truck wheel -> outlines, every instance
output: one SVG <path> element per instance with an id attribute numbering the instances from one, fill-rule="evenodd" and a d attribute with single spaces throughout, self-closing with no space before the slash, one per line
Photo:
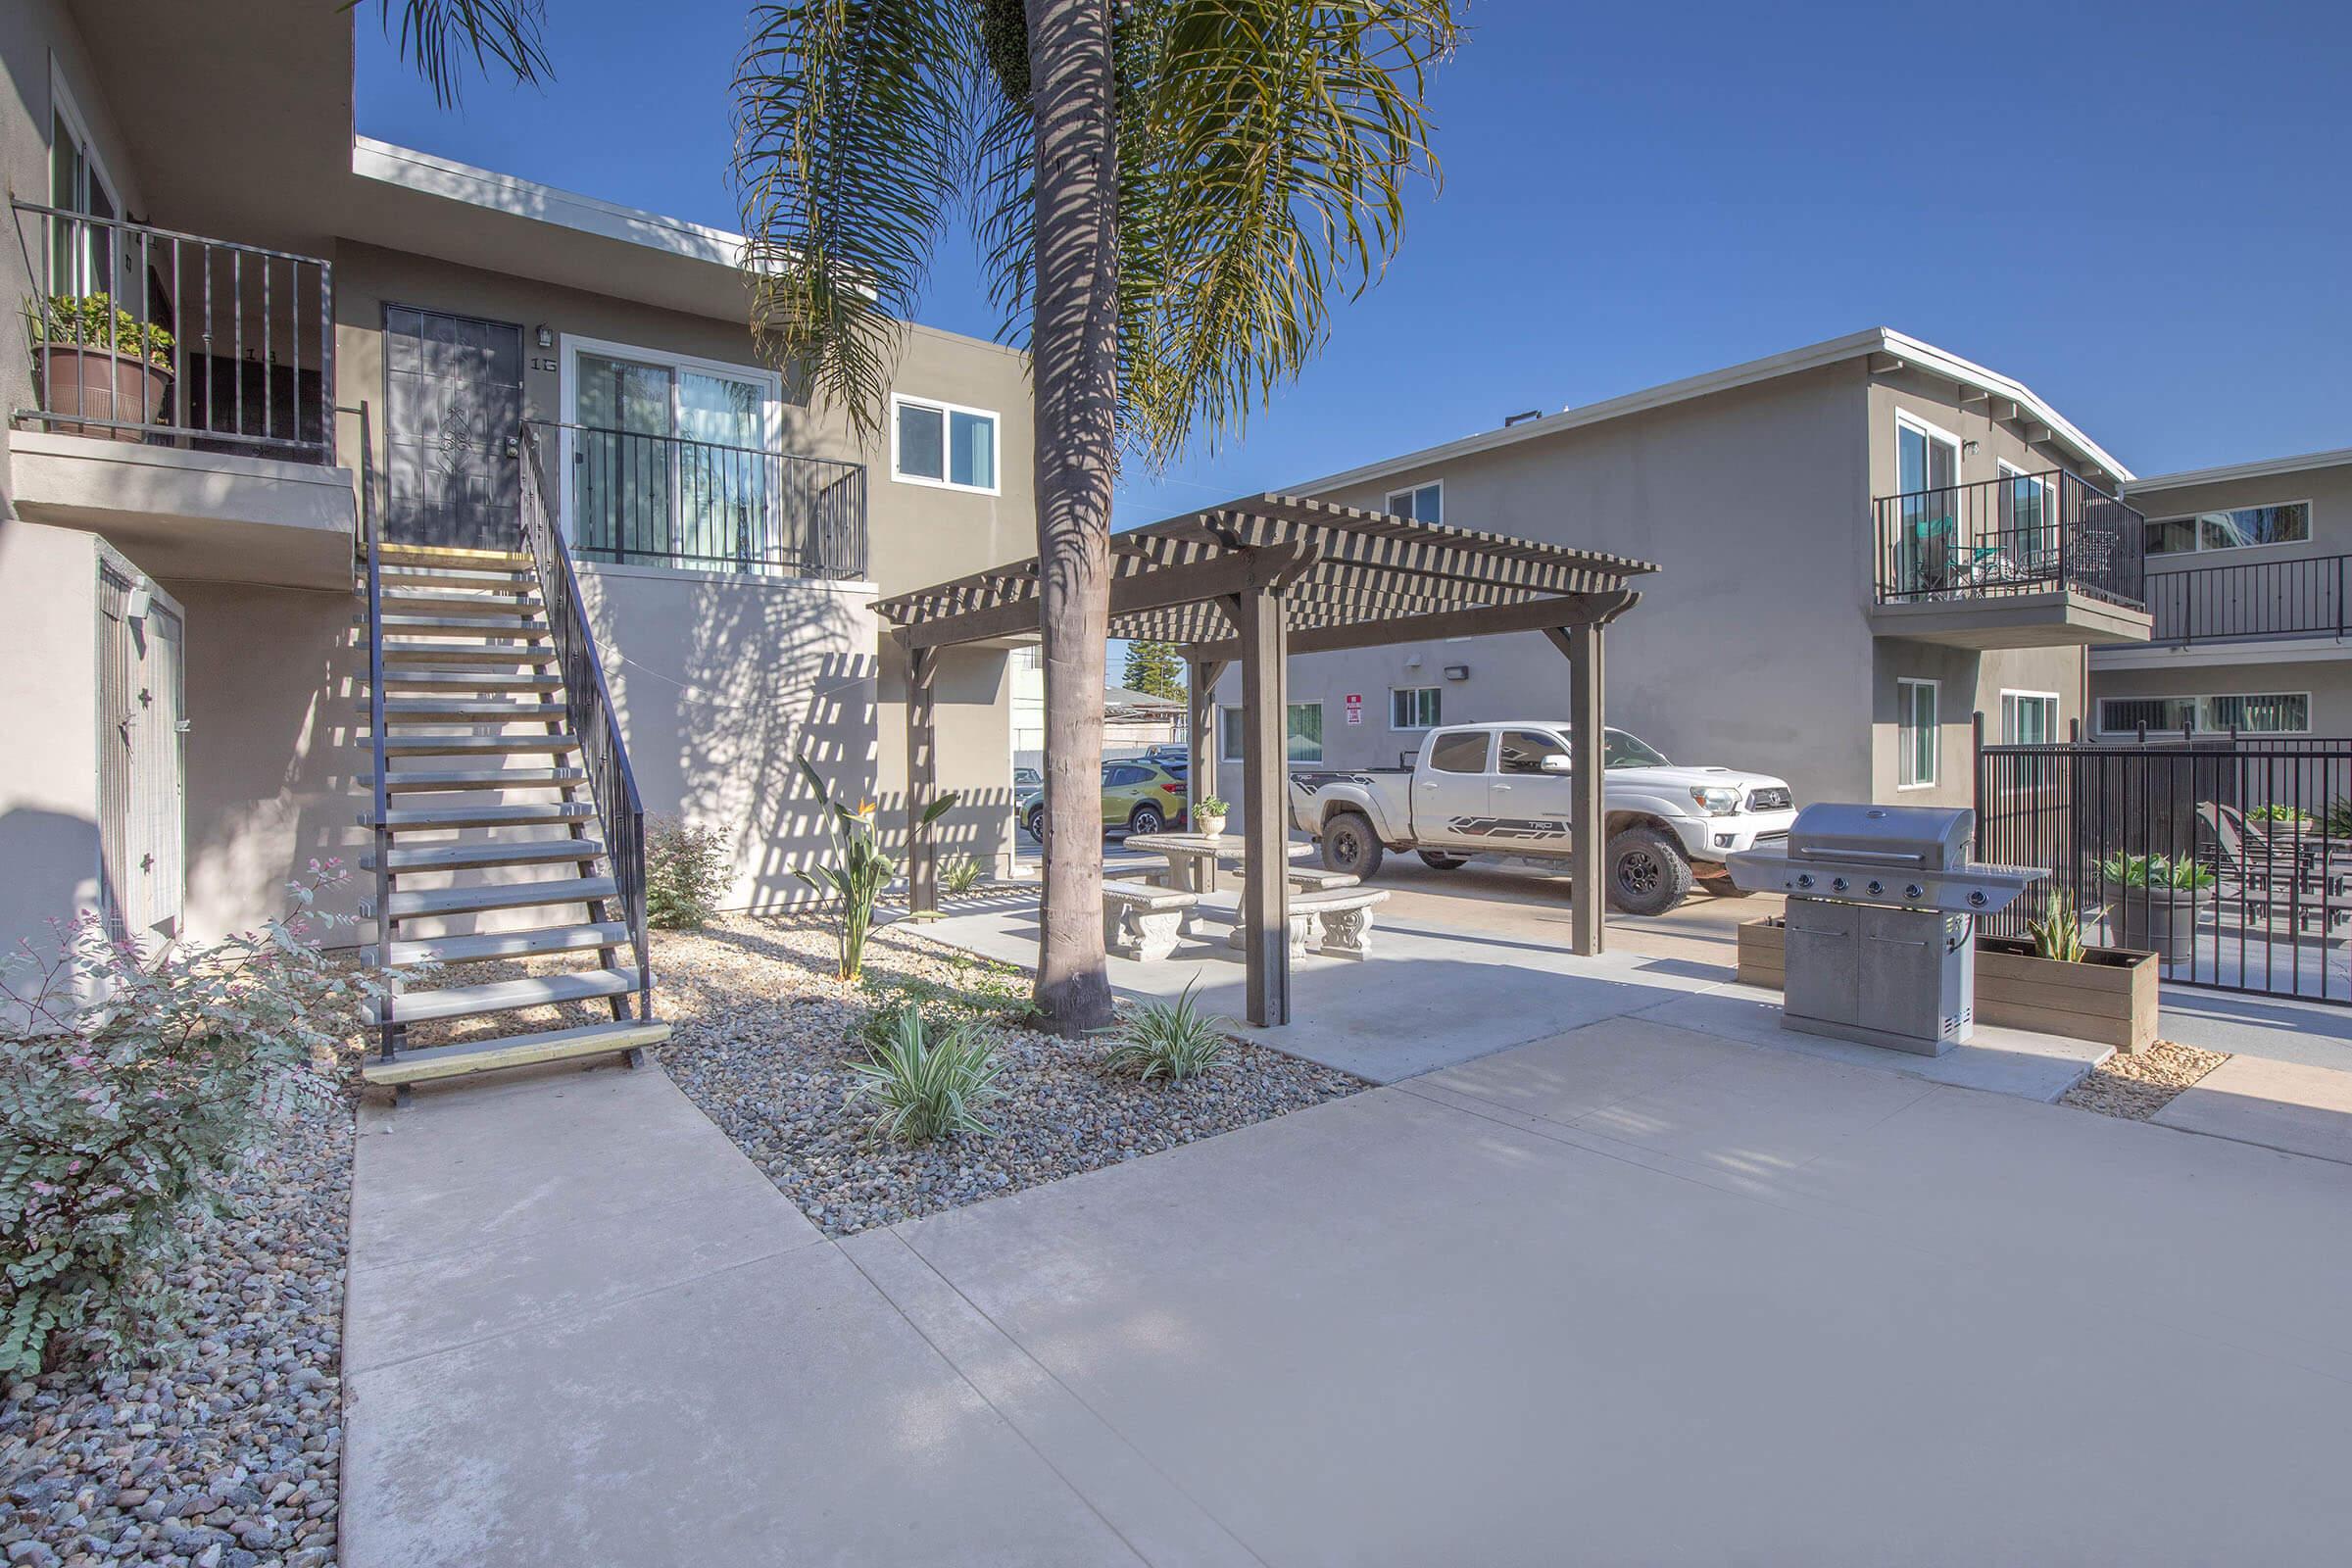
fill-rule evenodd
<path id="1" fill-rule="evenodd" d="M 1416 852 L 1419 859 L 1431 868 L 1442 870 L 1449 870 L 1458 868 L 1468 863 L 1468 857 L 1456 856 L 1427 850 Z"/>
<path id="2" fill-rule="evenodd" d="M 1325 869 L 1368 880 L 1378 871 L 1385 851 L 1367 817 L 1358 812 L 1349 811 L 1337 814 L 1326 823 L 1321 843 L 1321 858 Z"/>
<path id="3" fill-rule="evenodd" d="M 1636 826 L 1620 832 L 1609 840 L 1606 854 L 1608 901 L 1612 906 L 1624 912 L 1640 915 L 1659 915 L 1679 906 L 1692 885 L 1692 871 L 1679 844 L 1653 828 Z"/>
<path id="4" fill-rule="evenodd" d="M 1131 833 L 1149 835 L 1158 833 L 1164 824 L 1161 814 L 1155 806 L 1145 804 L 1137 808 L 1130 817 L 1129 828 Z"/>

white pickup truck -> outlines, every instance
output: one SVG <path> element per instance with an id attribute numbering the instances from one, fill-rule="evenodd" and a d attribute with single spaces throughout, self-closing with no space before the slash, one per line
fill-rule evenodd
<path id="1" fill-rule="evenodd" d="M 1560 722 L 1530 720 L 1444 727 L 1429 733 L 1411 768 L 1291 772 L 1290 789 L 1296 826 L 1317 839 L 1325 868 L 1368 878 L 1377 871 L 1384 850 L 1413 851 L 1432 867 L 1451 870 L 1478 855 L 1563 859 L 1570 854 L 1569 728 Z M 1605 730 L 1606 847 L 1603 875 L 1612 906 L 1636 914 L 1660 914 L 1680 904 L 1696 878 L 1707 878 L 1711 891 L 1738 897 L 1723 861 L 1732 854 L 1785 839 L 1795 814 L 1791 793 L 1784 780 L 1721 767 L 1677 765 L 1625 730 Z"/>

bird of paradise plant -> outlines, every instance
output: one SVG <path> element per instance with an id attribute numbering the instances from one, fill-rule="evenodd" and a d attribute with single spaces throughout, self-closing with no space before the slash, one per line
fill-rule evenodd
<path id="1" fill-rule="evenodd" d="M 836 797 L 804 755 L 796 759 L 802 776 L 818 798 L 832 849 L 831 860 L 809 869 L 796 868 L 794 874 L 817 892 L 831 891 L 840 900 L 837 933 L 840 978 L 849 982 L 858 978 L 877 898 L 897 876 L 900 864 L 881 849 L 875 835 L 876 801 L 864 800 L 854 807 Z M 927 827 L 956 805 L 959 795 L 950 791 L 932 804 L 919 820 Z"/>

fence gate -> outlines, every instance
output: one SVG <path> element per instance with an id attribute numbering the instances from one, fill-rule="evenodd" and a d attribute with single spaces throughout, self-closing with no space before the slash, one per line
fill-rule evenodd
<path id="1" fill-rule="evenodd" d="M 1980 714 L 1975 782 L 1979 859 L 2048 867 L 2052 877 L 1985 925 L 1998 934 L 2021 934 L 2060 894 L 2070 900 L 2087 943 L 2157 952 L 2166 981 L 2352 1004 L 2352 739 L 2167 733 L 2109 743 L 1984 745 Z"/>

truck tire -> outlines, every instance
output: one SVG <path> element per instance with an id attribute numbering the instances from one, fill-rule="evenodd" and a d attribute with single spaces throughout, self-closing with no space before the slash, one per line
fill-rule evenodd
<path id="1" fill-rule="evenodd" d="M 1456 869 L 1468 863 L 1469 857 L 1458 856 L 1424 850 L 1416 852 L 1419 859 L 1429 867 L 1441 870 Z"/>
<path id="2" fill-rule="evenodd" d="M 1368 880 L 1377 872 L 1384 855 L 1384 848 L 1367 817 L 1357 811 L 1342 811 L 1326 821 L 1321 841 L 1321 859 L 1325 869 Z"/>
<path id="3" fill-rule="evenodd" d="M 1690 892 L 1693 880 L 1691 868 L 1679 844 L 1653 827 L 1634 826 L 1617 833 L 1608 841 L 1604 875 L 1609 905 L 1623 912 L 1639 915 L 1658 915 L 1676 907 Z"/>

